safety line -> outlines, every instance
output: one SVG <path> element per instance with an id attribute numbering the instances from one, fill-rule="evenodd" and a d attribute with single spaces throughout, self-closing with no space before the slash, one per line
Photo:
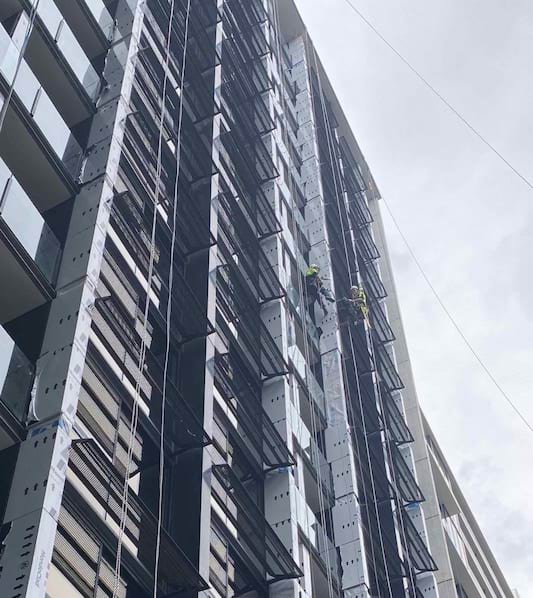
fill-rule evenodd
<path id="1" fill-rule="evenodd" d="M 172 0 L 167 39 L 164 73 L 161 101 L 161 112 L 159 126 L 158 146 L 156 168 L 156 177 L 154 189 L 154 199 L 150 248 L 150 255 L 148 271 L 146 295 L 140 350 L 132 412 L 126 467 L 121 506 L 121 512 L 114 577 L 113 592 L 112 598 L 117 598 L 120 586 L 120 576 L 123 540 L 129 507 L 129 477 L 137 431 L 141 385 L 141 380 L 144 369 L 146 356 L 148 319 L 151 299 L 150 294 L 152 285 L 155 257 L 157 216 L 160 192 L 160 185 L 162 173 L 162 156 L 164 121 L 166 108 L 166 97 L 169 73 L 172 22 L 175 6 L 175 0 Z"/>
<path id="2" fill-rule="evenodd" d="M 179 178 L 181 170 L 181 159 L 183 112 L 185 88 L 185 76 L 189 36 L 189 29 L 191 6 L 191 0 L 187 0 L 184 37 L 184 46 L 182 59 L 181 72 L 180 102 L 178 120 L 176 147 L 176 171 L 173 202 L 173 222 L 169 271 L 166 319 L 166 340 L 162 396 L 159 467 L 157 536 L 156 540 L 154 574 L 154 585 L 153 598 L 157 598 L 157 590 L 161 537 L 161 526 L 163 504 L 164 468 L 165 464 L 164 447 L 167 382 L 170 352 L 170 345 L 174 271 L 174 267 L 177 221 L 177 212 L 179 197 Z"/>
<path id="3" fill-rule="evenodd" d="M 315 457 L 315 466 L 317 470 L 317 481 L 322 534 L 324 545 L 327 573 L 328 593 L 330 598 L 334 597 L 331 557 L 329 553 L 327 532 L 325 527 L 326 519 L 326 513 L 322 475 L 322 468 L 318 445 L 316 441 L 318 434 L 318 427 L 316 421 L 316 416 L 313 405 L 310 405 L 312 442 L 310 448 Z M 297 255 L 295 255 L 300 306 L 300 313 L 303 331 L 306 373 L 310 371 L 314 375 L 310 366 L 310 355 L 306 315 L 307 307 L 307 288 L 304 287 L 299 270 Z M 288 135 L 288 129 L 290 125 L 288 121 L 286 101 L 282 75 L 283 71 L 279 20 L 276 3 L 274 3 L 274 14 L 278 52 L 278 74 L 283 87 L 280 95 L 283 111 L 283 116 L 285 123 L 285 135 Z M 297 228 L 296 219 L 293 213 L 292 218 L 293 229 L 292 233 L 296 243 L 295 251 L 299 250 L 299 233 Z M 298 209 L 295 204 L 293 180 L 289 178 L 288 184 L 290 193 L 292 212 Z M 288 152 L 290 162 L 292 162 L 292 155 Z M 308 383 L 309 378 L 306 374 L 306 381 Z M 310 396 L 311 401 L 315 400 Z M 283 139 L 284 143 L 288 140 Z"/>
<path id="4" fill-rule="evenodd" d="M 4 98 L 4 102 L 0 111 L 0 134 L 3 128 L 8 109 L 11 101 L 18 76 L 33 29 L 40 1 L 41 0 L 36 0 L 31 10 L 30 15 L 23 42 L 20 49 L 12 81 L 9 88 L 7 96 Z"/>
<path id="5" fill-rule="evenodd" d="M 533 432 L 533 426 L 523 414 L 499 383 L 474 348 L 449 310 L 432 283 L 425 271 L 400 227 L 391 209 L 386 200 L 381 198 L 390 216 L 392 221 L 416 266 L 437 301 L 445 314 L 467 347 L 491 381 L 512 409 L 530 431 Z"/>
<path id="6" fill-rule="evenodd" d="M 403 532 L 405 542 L 407 537 L 405 528 L 404 515 L 403 511 L 398 507 L 399 503 L 398 488 L 396 482 L 396 468 L 387 441 L 390 434 L 385 418 L 377 365 L 375 361 L 376 355 L 373 342 L 372 332 L 367 332 L 367 338 L 370 344 L 373 363 L 376 374 L 376 380 L 375 384 L 377 392 L 378 401 L 383 415 L 384 431 L 384 447 L 389 457 L 389 466 L 395 495 L 392 500 L 396 505 L 398 516 L 400 532 Z M 339 192 L 336 180 L 337 175 L 341 181 L 342 175 L 340 165 L 337 160 L 333 160 L 334 153 L 332 148 L 334 144 L 333 137 L 333 132 L 330 125 L 324 100 L 323 105 L 326 131 L 330 153 L 330 157 L 332 168 L 332 174 L 335 186 L 335 190 L 337 197 L 337 209 L 343 237 L 345 255 L 348 263 L 348 271 L 351 285 L 352 279 L 349 263 L 349 259 L 347 247 L 346 234 L 339 203 Z M 409 576 L 412 586 L 417 587 L 413 577 L 410 554 L 405 543 L 406 554 L 409 570 Z M 323 93 L 320 81 L 318 66 L 315 61 L 319 86 L 323 98 Z M 359 259 L 357 252 L 354 247 L 354 256 L 357 263 Z M 355 361 L 355 355 L 352 344 L 352 353 Z M 350 338 L 353 343 L 352 338 L 350 332 Z M 336 174 L 334 171 L 335 166 Z"/>
<path id="7" fill-rule="evenodd" d="M 398 488 L 396 481 L 396 468 L 392 456 L 390 447 L 387 443 L 387 440 L 390 435 L 385 418 L 383 420 L 386 439 L 385 442 L 385 449 L 389 457 L 391 475 L 395 494 L 394 499 L 398 513 L 400 532 L 403 532 L 407 562 L 409 567 L 409 576 L 413 590 L 416 588 L 416 583 L 413 578 L 414 573 L 411 562 L 411 556 L 407 546 L 407 535 L 405 527 L 404 512 L 400 506 Z M 336 182 L 335 174 L 333 171 L 333 153 L 330 148 L 330 159 L 332 162 L 332 171 L 337 197 L 337 207 L 341 226 L 343 233 L 343 238 L 346 258 L 348 261 L 346 234 L 340 210 L 338 188 Z M 382 413 L 384 413 L 383 402 L 379 380 L 377 365 L 375 361 L 375 353 L 372 332 L 368 336 L 371 347 L 372 357 L 374 361 L 374 368 L 378 377 L 376 386 L 378 399 Z M 342 178 L 342 174 L 339 162 L 335 161 L 336 170 L 340 181 Z M 333 132 L 328 128 L 326 132 L 331 134 L 331 146 L 333 146 Z M 329 122 L 329 118 L 325 111 L 325 119 L 327 122 L 327 127 L 330 127 Z M 321 88 L 318 70 L 318 65 L 316 64 L 319 87 Z M 355 260 L 358 261 L 359 257 L 354 249 Z M 349 276 L 351 281 L 351 274 L 348 263 Z"/>
<path id="8" fill-rule="evenodd" d="M 409 69 L 445 106 L 489 149 L 516 175 L 533 191 L 533 183 L 523 174 L 492 144 L 488 141 L 486 137 L 467 120 L 431 83 L 397 50 L 363 14 L 350 0 L 343 0 L 374 33 Z"/>
<path id="9" fill-rule="evenodd" d="M 333 141 L 329 136 L 333 137 L 333 133 L 330 129 L 330 125 L 321 81 L 316 51 L 313 45 L 313 54 L 319 90 L 320 102 L 324 120 L 324 124 L 333 180 L 335 188 L 336 204 L 342 233 L 345 257 L 346 259 L 350 285 L 353 285 L 353 281 L 344 225 L 340 208 L 340 197 L 336 179 L 334 162 Z M 378 535 L 383 558 L 384 569 L 389 595 L 393 598 L 392 588 L 385 551 L 382 528 L 378 506 L 373 469 L 366 429 L 366 424 L 363 411 L 363 407 L 358 375 L 353 346 L 353 341 L 350 346 L 356 372 L 357 387 L 362 419 L 365 442 L 371 480 L 371 485 L 378 529 Z M 351 340 L 351 330 L 349 330 Z"/>
<path id="10" fill-rule="evenodd" d="M 396 468 L 394 464 L 391 446 L 392 439 L 387 426 L 385 429 L 385 438 L 384 443 L 389 461 L 392 464 L 391 471 L 392 482 L 395 494 L 394 500 L 400 523 L 400 539 L 403 532 L 403 545 L 408 565 L 408 572 L 413 598 L 416 596 L 416 577 L 412 563 L 411 555 L 408 547 L 407 538 L 406 526 L 404 517 L 408 516 L 403 509 L 400 498 L 397 481 Z M 385 423 L 385 414 L 384 401 L 381 389 L 381 377 L 376 367 L 377 388 L 378 400 L 383 419 Z M 376 354 L 374 343 L 373 334 L 371 330 L 369 334 L 370 346 L 375 366 L 376 364 L 375 358 Z M 418 486 L 418 482 L 415 476 L 415 481 Z"/>

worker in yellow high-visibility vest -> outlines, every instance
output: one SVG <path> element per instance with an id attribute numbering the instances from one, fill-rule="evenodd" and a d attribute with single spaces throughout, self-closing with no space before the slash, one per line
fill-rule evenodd
<path id="1" fill-rule="evenodd" d="M 306 282 L 306 289 L 309 305 L 311 305 L 317 300 L 325 313 L 328 313 L 321 299 L 320 295 L 322 295 L 328 302 L 333 303 L 335 300 L 330 290 L 324 287 L 320 274 L 320 267 L 315 264 L 311 264 L 307 270 L 305 278 Z"/>

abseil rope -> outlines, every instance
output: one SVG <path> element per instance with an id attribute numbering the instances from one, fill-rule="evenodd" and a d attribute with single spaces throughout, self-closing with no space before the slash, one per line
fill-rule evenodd
<path id="1" fill-rule="evenodd" d="M 395 493 L 395 504 L 400 523 L 400 538 L 403 534 L 402 540 L 409 571 L 409 580 L 411 584 L 411 591 L 413 598 L 416 596 L 416 578 L 412 564 L 410 552 L 408 548 L 407 539 L 406 525 L 404 520 L 404 516 L 408 516 L 404 511 L 401 504 L 397 481 L 396 468 L 393 459 L 392 450 L 390 446 L 392 439 L 389 434 L 389 430 L 385 429 L 385 447 L 390 463 L 392 464 L 391 469 L 392 482 Z M 381 390 L 381 377 L 376 369 L 378 397 L 380 408 L 384 423 L 385 421 L 385 414 L 384 401 Z M 375 351 L 372 330 L 369 335 L 371 351 L 375 365 Z"/>
<path id="2" fill-rule="evenodd" d="M 353 280 L 350 265 L 349 255 L 346 238 L 346 233 L 340 207 L 340 195 L 335 174 L 333 146 L 333 141 L 330 137 L 331 132 L 320 75 L 319 67 L 315 49 L 313 48 L 313 53 L 321 106 L 324 121 L 324 125 L 336 197 L 336 203 L 341 229 L 350 285 L 353 286 Z M 388 591 L 391 598 L 393 598 L 392 588 L 384 545 L 383 535 L 378 505 L 373 468 L 367 434 L 366 422 L 364 417 L 363 404 L 353 343 L 352 341 L 350 348 L 356 372 L 357 389 L 359 400 L 367 456 L 369 464 L 369 468 L 373 498 L 376 516 L 377 527 Z M 351 341 L 351 330 L 349 328 L 350 336 Z"/>
<path id="3" fill-rule="evenodd" d="M 334 598 L 332 571 L 329 551 L 327 534 L 325 526 L 326 513 L 320 455 L 316 441 L 318 430 L 316 422 L 316 416 L 313 405 L 310 405 L 311 423 L 311 432 L 310 451 L 314 456 L 317 469 L 317 480 L 322 537 L 324 542 L 324 546 L 327 572 L 328 594 L 330 598 Z M 307 333 L 307 323 L 306 319 L 307 303 L 303 288 L 302 278 L 299 271 L 297 254 L 295 255 L 297 274 L 299 299 L 301 308 L 300 313 L 303 330 L 306 374 L 310 370 L 310 354 Z M 280 98 L 282 105 L 282 110 L 285 123 L 285 134 L 288 135 L 288 125 L 287 108 L 283 83 L 283 73 L 280 30 L 276 3 L 274 6 L 274 14 L 278 52 L 277 68 L 281 86 Z M 295 204 L 293 182 L 289 176 L 288 186 L 290 192 L 292 215 L 292 232 L 295 243 L 295 251 L 299 251 L 299 239 L 294 210 L 298 209 Z M 310 377 L 306 375 L 306 381 L 309 386 Z M 288 151 L 289 161 L 293 161 L 290 153 Z M 282 139 L 285 144 L 286 139 Z"/>
<path id="4" fill-rule="evenodd" d="M 171 7 L 167 39 L 163 85 L 161 99 L 161 112 L 159 126 L 158 144 L 152 225 L 149 264 L 146 288 L 146 296 L 139 358 L 130 430 L 125 477 L 123 489 L 116 561 L 115 565 L 113 594 L 111 598 L 117 598 L 120 585 L 120 578 L 122 547 L 129 506 L 129 476 L 136 436 L 141 387 L 141 380 L 144 369 L 146 355 L 148 319 L 150 306 L 155 255 L 157 215 L 159 202 L 162 167 L 162 155 L 164 123 L 166 107 L 166 96 L 169 73 L 172 21 L 175 8 L 175 0 L 171 0 Z"/>
<path id="5" fill-rule="evenodd" d="M 163 502 L 164 468 L 164 440 L 165 424 L 167 381 L 170 351 L 171 320 L 172 314 L 172 299 L 174 276 L 174 266 L 177 220 L 177 213 L 179 194 L 179 178 L 181 167 L 182 128 L 186 64 L 189 36 L 189 28 L 191 5 L 191 0 L 187 0 L 187 9 L 185 22 L 184 43 L 181 71 L 180 102 L 176 146 L 176 170 L 173 203 L 173 223 L 171 244 L 166 319 L 166 342 L 163 381 L 160 440 L 158 502 L 157 534 L 155 551 L 154 584 L 153 598 L 157 598 L 157 589 L 161 536 L 161 526 Z"/>

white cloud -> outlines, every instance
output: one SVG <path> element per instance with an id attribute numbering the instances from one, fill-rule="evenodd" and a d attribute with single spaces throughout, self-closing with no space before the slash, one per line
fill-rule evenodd
<path id="1" fill-rule="evenodd" d="M 532 318 L 533 278 L 530 274 L 533 251 L 533 196 L 530 190 L 409 72 L 341 0 L 296 0 L 378 184 L 429 275 L 466 334 L 499 381 L 531 421 L 533 416 Z M 531 461 L 533 438 L 482 372 L 436 304 L 391 225 L 386 220 L 394 268 L 419 395 L 426 414 L 489 543 L 511 585 L 520 589 L 521 598 L 533 598 L 533 535 Z M 432 2 L 355 0 L 357 5 L 381 31 L 482 133 L 527 176 L 533 180 L 533 79 L 529 76 L 533 51 L 533 14 L 529 0 L 470 2 L 459 0 L 436 0 Z"/>

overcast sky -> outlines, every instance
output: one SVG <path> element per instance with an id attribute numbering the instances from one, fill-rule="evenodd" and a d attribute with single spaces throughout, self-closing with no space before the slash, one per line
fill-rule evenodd
<path id="1" fill-rule="evenodd" d="M 484 361 L 529 420 L 533 422 L 533 318 L 533 192 L 439 102 L 341 0 L 296 0 L 378 185 L 437 290 Z M 520 422 L 474 360 L 434 300 L 390 222 L 386 221 L 394 270 L 420 401 L 448 460 L 510 584 L 524 598 L 533 598 L 533 434 Z M 528 178 L 533 181 L 533 0 L 352 0 L 390 42 L 478 129 Z"/>

